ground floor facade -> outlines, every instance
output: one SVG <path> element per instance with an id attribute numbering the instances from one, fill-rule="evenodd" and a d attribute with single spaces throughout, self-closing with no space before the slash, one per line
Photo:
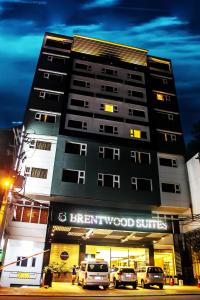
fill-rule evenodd
<path id="1" fill-rule="evenodd" d="M 179 240 L 179 225 L 176 218 L 156 215 L 149 213 L 112 209 L 98 209 L 94 207 L 74 206 L 61 203 L 51 203 L 48 209 L 48 219 L 47 216 L 47 206 L 41 212 L 41 207 L 27 207 L 25 208 L 19 207 L 15 219 L 10 222 L 7 232 L 7 241 L 5 249 L 4 266 L 1 276 L 1 286 L 40 286 L 45 267 L 50 266 L 54 273 L 54 281 L 70 281 L 72 268 L 74 265 L 79 266 L 82 260 L 91 260 L 95 259 L 107 261 L 110 267 L 117 266 L 133 267 L 136 270 L 141 267 L 148 265 L 155 265 L 160 267 L 164 270 L 166 278 L 174 277 L 183 275 L 183 267 L 181 261 L 181 254 Z M 40 224 L 42 219 L 43 223 L 46 217 L 46 224 Z"/>

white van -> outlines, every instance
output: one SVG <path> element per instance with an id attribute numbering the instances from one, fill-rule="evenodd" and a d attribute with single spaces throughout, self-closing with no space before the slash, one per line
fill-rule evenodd
<path id="1" fill-rule="evenodd" d="M 105 261 L 82 261 L 80 265 L 80 269 L 77 276 L 77 280 L 79 285 L 82 285 L 83 288 L 86 288 L 88 286 L 103 286 L 105 290 L 106 289 L 108 288 L 110 283 L 109 280 L 109 267 L 107 262 Z"/>

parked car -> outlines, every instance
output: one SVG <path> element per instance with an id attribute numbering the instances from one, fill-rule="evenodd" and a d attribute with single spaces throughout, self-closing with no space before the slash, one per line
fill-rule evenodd
<path id="1" fill-rule="evenodd" d="M 113 283 L 115 288 L 117 288 L 121 285 L 131 285 L 135 290 L 137 287 L 137 275 L 134 269 L 135 268 L 127 267 L 115 267 L 111 270 L 110 275 L 110 282 L 112 282 Z"/>
<path id="2" fill-rule="evenodd" d="M 79 285 L 82 285 L 82 288 L 86 288 L 88 286 L 103 286 L 105 290 L 106 289 L 108 288 L 110 283 L 109 276 L 109 267 L 107 262 L 105 261 L 82 261 L 80 265 L 80 267 L 79 271 L 77 275 L 77 281 Z"/>
<path id="3" fill-rule="evenodd" d="M 142 284 L 140 285 L 144 288 L 155 285 L 158 285 L 161 290 L 162 290 L 165 279 L 164 273 L 162 269 L 162 268 L 155 266 L 146 266 L 139 268 L 137 271 L 138 284 Z"/>

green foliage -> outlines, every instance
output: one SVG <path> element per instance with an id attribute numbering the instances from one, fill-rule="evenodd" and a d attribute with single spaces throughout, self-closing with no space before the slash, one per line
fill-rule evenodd
<path id="1" fill-rule="evenodd" d="M 48 269 L 50 269 L 52 273 L 65 273 L 70 272 L 70 269 L 66 267 L 66 263 L 65 262 L 61 263 L 57 263 L 53 262 L 54 263 L 47 265 L 49 266 L 45 266 L 43 271 L 46 273 Z"/>

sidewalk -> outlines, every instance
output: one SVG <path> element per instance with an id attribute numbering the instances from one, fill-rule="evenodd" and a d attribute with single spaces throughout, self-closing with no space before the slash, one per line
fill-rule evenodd
<path id="1" fill-rule="evenodd" d="M 166 285 L 163 290 L 158 289 L 157 287 L 153 287 L 149 289 L 143 289 L 139 286 L 136 291 L 131 288 L 126 288 L 115 289 L 111 287 L 107 290 L 95 289 L 82 289 L 82 287 L 76 285 L 72 285 L 68 283 L 58 283 L 54 282 L 52 288 L 47 289 L 43 288 L 3 288 L 5 287 L 0 288 L 0 298 L 7 295 L 24 296 L 42 296 L 46 297 L 51 296 L 79 297 L 84 296 L 90 297 L 94 296 L 99 297 L 105 297 L 105 296 L 109 297 L 116 296 L 120 297 L 139 296 L 155 296 L 176 295 L 200 295 L 200 288 L 193 286 L 170 286 Z"/>

